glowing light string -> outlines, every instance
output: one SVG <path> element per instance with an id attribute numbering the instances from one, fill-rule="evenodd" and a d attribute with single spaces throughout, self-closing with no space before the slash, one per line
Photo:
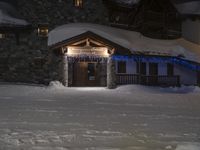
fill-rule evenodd
<path id="1" fill-rule="evenodd" d="M 169 63 L 181 65 L 192 70 L 196 71 L 200 71 L 200 64 L 199 64 L 195 62 L 190 61 L 182 58 L 170 56 L 148 56 L 150 55 L 146 56 L 139 55 L 125 56 L 119 55 L 116 55 L 112 56 L 112 59 L 118 61 L 129 61 L 146 62 L 163 63 Z"/>
<path id="2" fill-rule="evenodd" d="M 200 71 L 200 64 L 192 61 L 186 60 L 187 59 L 171 56 L 161 56 L 139 55 L 113 55 L 112 58 L 113 60 L 118 61 L 127 61 L 146 62 L 163 63 L 169 63 L 181 65 L 192 70 L 196 71 Z M 83 61 L 96 61 L 100 63 L 107 63 L 107 57 L 103 57 L 96 55 L 78 55 L 74 56 L 66 56 L 66 58 L 69 62 L 73 63 Z"/>

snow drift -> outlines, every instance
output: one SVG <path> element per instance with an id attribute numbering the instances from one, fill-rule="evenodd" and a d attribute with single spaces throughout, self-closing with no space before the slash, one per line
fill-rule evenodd
<path id="1" fill-rule="evenodd" d="M 128 5 L 132 5 L 136 4 L 140 2 L 140 0 L 114 0 L 118 3 L 127 4 Z"/>
<path id="2" fill-rule="evenodd" d="M 178 13 L 185 14 L 195 14 L 199 15 L 200 13 L 200 2 L 198 1 L 194 1 L 195 0 L 191 1 L 187 1 L 180 3 L 175 4 L 176 9 L 180 12 Z"/>
<path id="3" fill-rule="evenodd" d="M 20 19 L 17 18 L 12 15 L 16 15 L 17 12 L 16 11 L 12 6 L 6 3 L 2 2 L 0 2 L 0 24 L 11 25 L 28 25 L 28 22 L 24 20 Z"/>
<path id="4" fill-rule="evenodd" d="M 199 144 L 195 144 L 189 143 L 190 144 L 186 144 L 178 145 L 176 149 L 177 150 L 200 150 L 200 145 Z"/>

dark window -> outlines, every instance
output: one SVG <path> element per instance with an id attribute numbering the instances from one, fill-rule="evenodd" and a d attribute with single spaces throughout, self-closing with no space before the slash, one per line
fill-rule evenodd
<path id="1" fill-rule="evenodd" d="M 84 7 L 83 6 L 83 0 L 74 0 L 74 6 L 80 8 Z"/>
<path id="2" fill-rule="evenodd" d="M 136 65 L 136 72 L 137 74 L 146 75 L 146 63 L 139 62 L 141 63 L 137 62 Z"/>
<path id="3" fill-rule="evenodd" d="M 197 85 L 200 86 L 200 72 L 198 70 L 197 75 Z"/>
<path id="4" fill-rule="evenodd" d="M 154 75 L 157 76 L 158 74 L 158 64 L 156 63 L 149 63 L 149 75 L 153 75 L 154 77 Z"/>
<path id="5" fill-rule="evenodd" d="M 174 74 L 174 65 L 169 63 L 167 65 L 167 75 L 169 76 L 173 76 Z"/>
<path id="6" fill-rule="evenodd" d="M 118 73 L 126 73 L 126 61 L 118 61 Z"/>
<path id="7" fill-rule="evenodd" d="M 140 70 L 139 68 L 140 66 L 139 62 L 136 62 L 136 73 L 139 74 Z"/>

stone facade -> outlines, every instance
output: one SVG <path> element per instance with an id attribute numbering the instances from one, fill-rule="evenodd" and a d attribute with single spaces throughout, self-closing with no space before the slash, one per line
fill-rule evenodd
<path id="1" fill-rule="evenodd" d="M 113 60 L 111 56 L 108 58 L 107 65 L 107 87 L 110 89 L 116 88 L 117 84 L 116 83 L 116 71 L 115 60 Z"/>
<path id="2" fill-rule="evenodd" d="M 70 23 L 85 22 L 101 24 L 108 24 L 109 17 L 108 16 L 107 10 L 102 1 L 103 0 L 84 0 L 83 3 L 83 7 L 81 8 L 76 8 L 74 5 L 74 0 L 30 0 L 28 3 L 27 0 L 18 0 L 18 6 L 20 14 L 28 21 L 33 25 L 37 27 L 38 23 L 48 23 L 50 28 L 51 29 L 64 24 Z"/>
<path id="3" fill-rule="evenodd" d="M 11 36 L 5 39 L 0 39 L 0 46 L 1 44 L 0 51 L 0 81 L 18 82 L 39 83 L 44 84 L 48 83 L 50 79 L 49 70 L 49 65 L 50 61 L 48 59 L 48 55 L 47 38 L 42 38 L 38 37 L 36 33 L 32 32 L 33 33 L 21 34 L 20 37 L 20 43 L 18 46 L 16 43 L 15 37 Z"/>
<path id="4" fill-rule="evenodd" d="M 72 64 L 66 64 L 63 54 L 56 54 L 49 49 L 47 45 L 47 38 L 37 36 L 37 30 L 38 24 L 48 24 L 50 30 L 51 30 L 58 26 L 69 23 L 85 22 L 101 24 L 108 24 L 108 15 L 107 10 L 102 1 L 103 0 L 84 0 L 83 8 L 75 8 L 73 0 L 31 0 L 27 2 L 27 0 L 18 0 L 17 3 L 18 8 L 17 8 L 21 18 L 27 20 L 31 24 L 33 28 L 30 32 L 24 33 L 20 33 L 19 45 L 17 44 L 14 35 L 10 34 L 6 39 L 0 39 L 0 81 L 2 82 L 6 81 L 13 82 L 21 82 L 41 84 L 47 84 L 53 80 L 58 80 L 68 85 L 72 84 L 72 72 Z M 67 74 L 66 72 L 71 72 L 71 74 Z"/>

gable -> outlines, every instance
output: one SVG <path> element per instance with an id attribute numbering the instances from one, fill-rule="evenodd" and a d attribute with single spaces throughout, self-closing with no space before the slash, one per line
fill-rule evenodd
<path id="1" fill-rule="evenodd" d="M 86 44 L 86 39 L 90 39 L 92 45 L 90 46 L 99 47 L 110 47 L 108 48 L 114 52 L 109 51 L 111 52 L 110 53 L 121 55 L 127 55 L 131 54 L 131 51 L 124 47 L 107 39 L 96 34 L 90 31 L 88 31 L 86 32 L 81 34 L 68 39 L 62 41 L 55 44 L 51 46 L 50 45 L 50 49 L 58 49 L 67 46 L 85 46 Z"/>

